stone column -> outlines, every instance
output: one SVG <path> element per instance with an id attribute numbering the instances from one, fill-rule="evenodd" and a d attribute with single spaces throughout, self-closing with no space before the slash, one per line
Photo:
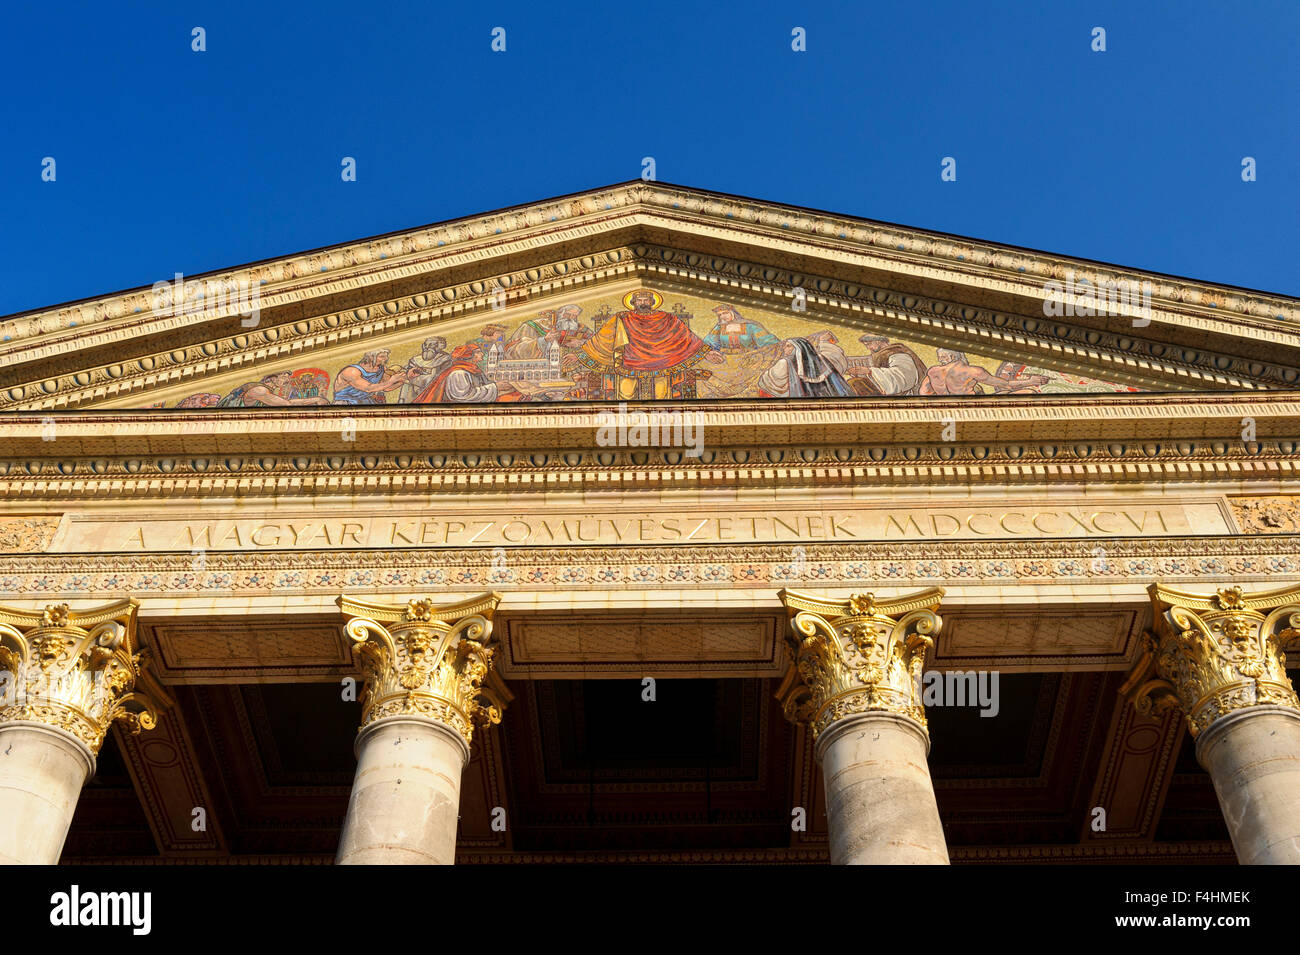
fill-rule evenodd
<path id="1" fill-rule="evenodd" d="M 82 612 L 70 612 L 67 604 L 51 605 L 39 612 L 0 607 L 0 864 L 57 864 L 83 784 L 95 773 L 96 756 L 113 721 L 121 718 L 137 733 L 156 724 L 148 701 L 132 691 L 141 673 L 141 655 L 135 649 L 136 600 L 128 600 Z"/>
<path id="2" fill-rule="evenodd" d="M 873 594 L 855 595 L 841 602 L 783 589 L 779 595 L 790 616 L 793 633 L 788 639 L 793 661 L 779 692 L 787 718 L 810 726 L 825 783 L 832 864 L 948 864 L 949 860 L 927 761 L 929 742 L 921 691 L 921 676 L 926 654 L 942 624 L 937 612 L 944 591 L 934 589 L 902 598 L 878 601 Z"/>
<path id="3" fill-rule="evenodd" d="M 1155 632 L 1145 636 L 1143 654 L 1122 691 L 1145 713 L 1158 713 L 1176 706 L 1185 714 L 1199 763 L 1210 773 L 1237 856 L 1241 864 L 1300 864 L 1300 702 L 1286 674 L 1283 648 L 1300 637 L 1300 585 L 1268 592 L 1243 593 L 1240 587 L 1221 589 L 1211 595 L 1187 593 L 1154 584 L 1148 589 L 1154 605 Z"/>
<path id="4" fill-rule="evenodd" d="M 413 599 L 404 605 L 377 604 L 340 596 L 338 603 L 348 619 L 346 631 L 356 647 L 365 676 L 362 721 L 356 744 L 358 766 L 335 864 L 453 864 L 455 855 L 461 775 L 469 756 L 474 725 L 498 724 L 510 695 L 493 669 L 494 650 L 489 644 L 492 617 L 501 595 L 493 593 L 439 608 L 427 599 Z"/>

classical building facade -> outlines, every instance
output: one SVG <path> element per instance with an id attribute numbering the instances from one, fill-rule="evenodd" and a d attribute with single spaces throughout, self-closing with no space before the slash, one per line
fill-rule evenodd
<path id="1" fill-rule="evenodd" d="M 0 320 L 0 861 L 451 863 L 709 861 L 836 863 L 1300 861 L 1300 710 L 1284 651 L 1300 634 L 1300 301 L 665 184 L 634 182 Z"/>

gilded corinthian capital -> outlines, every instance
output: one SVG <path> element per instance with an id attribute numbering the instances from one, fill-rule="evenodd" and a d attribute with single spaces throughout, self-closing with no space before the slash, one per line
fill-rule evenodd
<path id="1" fill-rule="evenodd" d="M 151 701 L 133 690 L 142 673 L 142 654 L 136 650 L 137 601 L 130 599 L 84 611 L 70 611 L 67 604 L 49 605 L 39 612 L 0 607 L 0 722 L 33 721 L 60 729 L 76 737 L 95 755 L 114 720 L 121 720 L 134 733 L 156 726 Z"/>
<path id="2" fill-rule="evenodd" d="M 854 595 L 846 600 L 829 600 L 805 593 L 783 590 L 778 595 L 790 616 L 791 632 L 786 636 L 793 663 L 778 693 L 788 719 L 810 725 L 815 736 L 843 717 L 875 710 L 909 717 L 924 727 L 926 723 L 921 690 L 921 675 L 927 653 L 942 624 L 937 612 L 944 592 L 938 587 L 905 597 L 878 600 L 872 593 Z"/>
<path id="3" fill-rule="evenodd" d="M 1190 733 L 1196 738 L 1218 718 L 1246 707 L 1269 705 L 1300 710 L 1300 702 L 1286 675 L 1284 649 L 1300 636 L 1300 585 L 1267 592 L 1243 593 L 1240 587 L 1222 588 L 1212 595 L 1188 593 L 1153 584 L 1149 590 L 1153 605 L 1156 632 L 1144 635 L 1144 652 L 1121 691 L 1134 702 L 1139 712 L 1151 715 L 1178 705 L 1187 717 Z"/>
<path id="4" fill-rule="evenodd" d="M 494 648 L 489 645 L 492 629 L 492 616 L 502 595 L 491 593 L 449 605 L 435 606 L 429 598 L 414 598 L 403 604 L 380 604 L 342 596 L 337 601 L 348 620 L 345 628 L 358 654 L 365 677 L 362 728 L 387 716 L 420 715 L 451 727 L 470 745 L 474 726 L 500 723 L 502 710 L 512 697 L 493 668 Z"/>

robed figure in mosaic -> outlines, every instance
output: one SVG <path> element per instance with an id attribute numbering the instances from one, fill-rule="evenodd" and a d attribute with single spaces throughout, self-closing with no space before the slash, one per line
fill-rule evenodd
<path id="1" fill-rule="evenodd" d="M 415 398 L 416 403 L 442 403 L 446 402 L 477 403 L 520 400 L 524 397 L 510 383 L 492 381 L 482 369 L 481 363 L 484 359 L 482 346 L 475 340 L 459 346 L 450 353 L 451 361 L 440 373 L 427 389 Z"/>
<path id="2" fill-rule="evenodd" d="M 581 369 L 576 376 L 587 397 L 613 399 L 689 398 L 695 396 L 695 380 L 708 374 L 694 369 L 701 359 L 720 364 L 726 359 L 691 330 L 682 316 L 661 310 L 662 297 L 658 292 L 640 288 L 622 299 L 626 309 L 607 318 L 577 355 Z"/>

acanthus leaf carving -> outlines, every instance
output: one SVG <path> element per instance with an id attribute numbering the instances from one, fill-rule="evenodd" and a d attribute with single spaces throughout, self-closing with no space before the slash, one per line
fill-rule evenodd
<path id="1" fill-rule="evenodd" d="M 938 588 L 902 598 L 878 600 L 873 593 L 851 595 L 846 601 L 830 601 L 799 592 L 783 590 L 778 594 L 790 615 L 792 633 L 787 640 L 793 663 L 779 693 L 787 718 L 810 726 L 815 736 L 843 717 L 878 710 L 908 717 L 926 726 L 921 684 L 926 655 L 931 650 L 942 623 L 937 612 L 943 592 Z"/>
<path id="2" fill-rule="evenodd" d="M 495 648 L 490 645 L 493 614 L 501 596 L 493 593 L 451 605 L 437 607 L 430 598 L 412 598 L 405 605 L 374 603 L 344 596 L 337 601 L 347 618 L 345 629 L 357 652 L 365 680 L 362 702 L 362 728 L 391 715 L 420 715 L 449 726 L 470 745 L 474 727 L 498 724 L 510 695 L 494 669 Z"/>
<path id="3" fill-rule="evenodd" d="M 61 729 L 79 739 L 93 754 L 98 752 L 112 723 L 121 720 L 133 734 L 156 726 L 153 700 L 134 689 L 143 675 L 144 653 L 136 648 L 137 601 L 130 599 L 85 611 L 72 611 L 67 604 L 50 604 L 39 613 L 0 606 L 0 722 L 37 721 Z"/>
<path id="4" fill-rule="evenodd" d="M 1220 717 L 1251 707 L 1268 705 L 1300 710 L 1300 703 L 1287 675 L 1284 648 L 1300 637 L 1300 585 L 1267 592 L 1246 593 L 1238 586 L 1222 588 L 1211 594 L 1193 594 L 1154 584 L 1149 588 L 1155 613 L 1156 629 L 1144 637 L 1144 652 L 1121 691 L 1143 714 L 1157 714 L 1177 705 L 1186 716 L 1191 734 L 1196 738 Z"/>

